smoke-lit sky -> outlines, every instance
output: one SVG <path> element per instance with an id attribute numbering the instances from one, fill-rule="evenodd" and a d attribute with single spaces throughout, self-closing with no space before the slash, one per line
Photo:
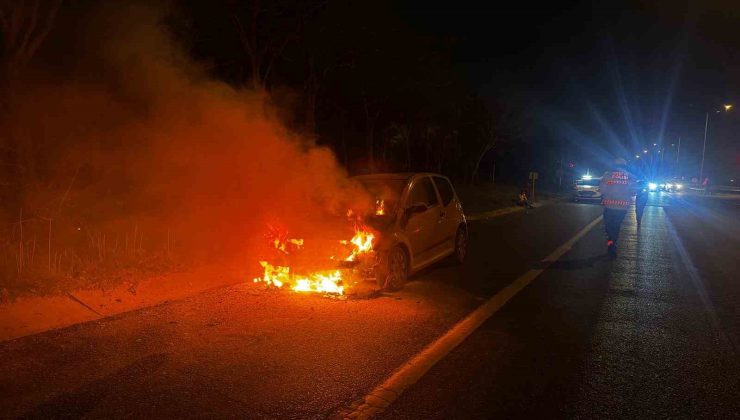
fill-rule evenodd
<path id="1" fill-rule="evenodd" d="M 682 137 L 682 162 L 687 175 L 698 170 L 706 111 L 737 101 L 740 84 L 740 3 L 731 1 L 688 2 L 672 1 L 637 2 L 633 1 L 574 2 L 551 2 L 549 6 L 536 6 L 529 2 L 507 2 L 485 7 L 453 5 L 435 7 L 426 2 L 417 2 L 403 11 L 422 30 L 451 39 L 457 47 L 458 59 L 470 79 L 486 94 L 516 97 L 538 126 L 533 135 L 563 143 L 566 156 L 587 166 L 597 166 L 616 153 L 627 155 L 660 140 L 668 147 Z M 720 177 L 736 176 L 738 168 L 738 143 L 735 133 L 740 131 L 740 114 L 720 115 L 711 115 L 707 152 L 708 170 Z"/>

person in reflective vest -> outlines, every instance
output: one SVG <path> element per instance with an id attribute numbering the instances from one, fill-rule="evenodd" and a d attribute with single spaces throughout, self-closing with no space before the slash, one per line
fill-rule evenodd
<path id="1" fill-rule="evenodd" d="M 635 194 L 636 179 L 627 169 L 626 161 L 620 158 L 615 160 L 613 169 L 605 173 L 600 182 L 600 191 L 602 195 L 602 205 L 604 208 L 604 221 L 607 239 L 607 251 L 610 257 L 616 257 L 619 232 L 623 221 L 632 202 L 632 198 Z"/>

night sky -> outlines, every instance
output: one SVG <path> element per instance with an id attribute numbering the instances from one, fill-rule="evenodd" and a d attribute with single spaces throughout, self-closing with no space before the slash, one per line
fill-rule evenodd
<path id="1" fill-rule="evenodd" d="M 525 2 L 483 7 L 470 5 L 430 6 L 428 2 L 411 2 L 399 8 L 413 26 L 422 31 L 452 42 L 461 71 L 484 95 L 510 98 L 529 115 L 527 134 L 546 147 L 553 145 L 567 160 L 576 162 L 579 167 L 602 169 L 616 155 L 634 158 L 635 152 L 656 142 L 667 148 L 666 158 L 674 158 L 678 136 L 682 138 L 680 157 L 681 172 L 693 176 L 698 173 L 706 112 L 719 109 L 723 103 L 736 103 L 740 79 L 740 3 L 731 1 L 713 2 L 621 2 L 563 2 L 542 7 Z M 714 114 L 710 116 L 706 171 L 717 178 L 735 178 L 738 174 L 738 138 L 740 114 Z M 538 159 L 553 159 L 544 155 Z"/>

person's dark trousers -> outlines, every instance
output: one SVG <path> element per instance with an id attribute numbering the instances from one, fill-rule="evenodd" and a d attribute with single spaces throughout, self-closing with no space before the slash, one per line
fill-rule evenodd
<path id="1" fill-rule="evenodd" d="M 646 206 L 646 201 L 647 200 L 643 201 L 637 200 L 639 201 L 636 201 L 635 209 L 636 213 L 636 218 L 638 226 L 641 224 L 641 220 Z"/>
<path id="2" fill-rule="evenodd" d="M 626 215 L 627 211 L 626 209 L 612 209 L 604 207 L 604 220 L 606 231 L 608 241 L 613 241 L 615 245 L 618 240 L 619 232 L 623 221 Z"/>

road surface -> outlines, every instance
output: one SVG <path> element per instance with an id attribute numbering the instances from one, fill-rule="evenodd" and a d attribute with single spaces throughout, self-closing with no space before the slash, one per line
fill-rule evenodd
<path id="1" fill-rule="evenodd" d="M 0 344 L 0 416 L 8 418 L 332 418 L 347 414 L 372 389 L 479 306 L 529 270 L 544 266 L 539 262 L 600 215 L 599 205 L 561 203 L 471 224 L 469 259 L 462 267 L 443 263 L 416 275 L 403 291 L 372 299 L 342 300 L 265 290 L 253 284 L 215 290 L 183 300 Z M 619 257 L 615 262 L 604 258 L 603 224 L 597 224 L 568 251 L 397 398 L 379 418 L 602 417 L 737 417 L 740 412 L 740 360 L 738 356 L 740 308 L 738 207 L 734 203 L 656 196 L 646 211 L 640 233 L 631 217 L 624 223 Z"/>

